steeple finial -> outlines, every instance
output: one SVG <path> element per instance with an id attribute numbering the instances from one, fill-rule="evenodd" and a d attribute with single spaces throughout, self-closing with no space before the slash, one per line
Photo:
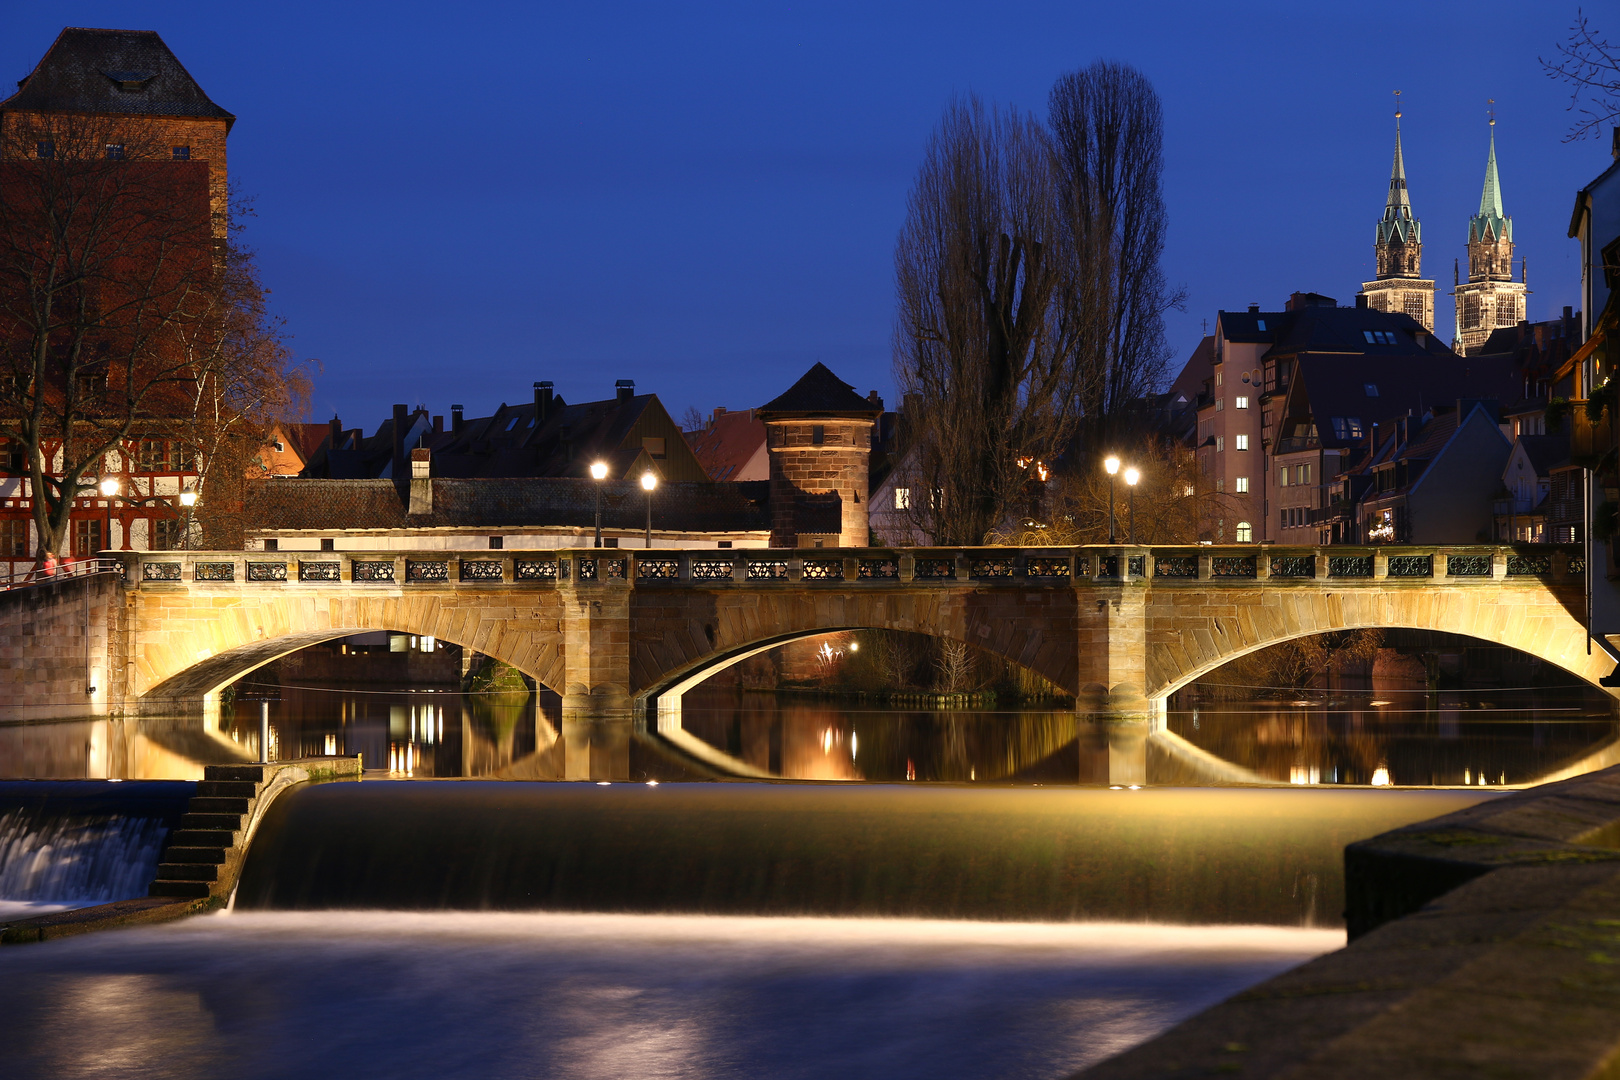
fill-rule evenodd
<path id="1" fill-rule="evenodd" d="M 1488 99 L 1489 125 L 1490 129 L 1488 158 L 1486 172 L 1479 213 L 1480 217 L 1489 217 L 1500 219 L 1504 217 L 1494 143 L 1494 128 L 1496 121 L 1494 114 L 1494 99 Z"/>

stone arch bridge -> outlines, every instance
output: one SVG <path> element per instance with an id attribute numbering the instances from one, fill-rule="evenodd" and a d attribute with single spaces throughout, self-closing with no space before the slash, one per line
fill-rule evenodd
<path id="1" fill-rule="evenodd" d="M 715 671 L 782 642 L 831 630 L 873 628 L 919 632 L 965 641 L 1034 670 L 1076 697 L 1078 711 L 1104 721 L 1152 727 L 1173 691 L 1237 656 L 1288 639 L 1339 629 L 1399 626 L 1467 635 L 1517 648 L 1596 684 L 1615 668 L 1603 641 L 1590 649 L 1584 624 L 1585 570 L 1578 549 L 1551 547 L 1282 548 L 1253 546 L 681 551 L 602 549 L 520 552 L 117 552 L 116 572 L 0 594 L 0 681 L 10 688 L 0 718 L 106 714 L 192 715 L 215 724 L 219 691 L 251 670 L 305 646 L 354 633 L 387 630 L 434 636 L 503 660 L 560 695 L 568 776 L 612 774 L 637 724 L 677 730 L 679 695 Z"/>

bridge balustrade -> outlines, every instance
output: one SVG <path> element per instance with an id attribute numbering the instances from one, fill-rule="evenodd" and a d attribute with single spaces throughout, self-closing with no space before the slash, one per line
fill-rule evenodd
<path id="1" fill-rule="evenodd" d="M 1511 545 L 1286 547 L 1271 545 L 1007 548 L 811 549 L 570 549 L 502 553 L 426 551 L 280 552 L 104 552 L 102 558 L 120 560 L 127 584 L 138 587 L 233 586 L 246 589 L 291 585 L 485 588 L 622 584 L 635 588 L 815 587 L 958 586 L 987 587 L 1177 585 L 1287 586 L 1330 581 L 1335 588 L 1367 584 L 1478 584 L 1525 577 L 1559 580 L 1582 577 L 1585 565 L 1579 545 Z"/>

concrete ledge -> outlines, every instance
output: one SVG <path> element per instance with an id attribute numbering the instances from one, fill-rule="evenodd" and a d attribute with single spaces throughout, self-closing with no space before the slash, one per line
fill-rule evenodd
<path id="1" fill-rule="evenodd" d="M 1520 792 L 1352 845 L 1345 851 L 1351 945 L 1237 995 L 1151 1041 L 1079 1074 L 1092 1080 L 1221 1074 L 1271 1078 L 1512 1078 L 1566 1080 L 1620 1076 L 1620 849 L 1620 775 L 1619 768 Z"/>
<path id="2" fill-rule="evenodd" d="M 0 927 L 0 945 L 36 943 L 116 927 L 169 921 L 218 907 L 219 903 L 211 899 L 180 899 L 152 897 L 140 897 L 95 906 L 70 910 L 10 923 Z"/>

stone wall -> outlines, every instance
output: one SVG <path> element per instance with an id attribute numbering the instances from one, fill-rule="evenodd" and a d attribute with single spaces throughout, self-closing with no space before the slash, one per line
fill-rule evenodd
<path id="1" fill-rule="evenodd" d="M 119 675 L 116 656 L 109 656 L 109 624 L 118 627 L 122 600 L 118 576 L 111 574 L 60 579 L 48 584 L 0 593 L 0 720 L 18 721 L 107 715 L 115 676 Z"/>

